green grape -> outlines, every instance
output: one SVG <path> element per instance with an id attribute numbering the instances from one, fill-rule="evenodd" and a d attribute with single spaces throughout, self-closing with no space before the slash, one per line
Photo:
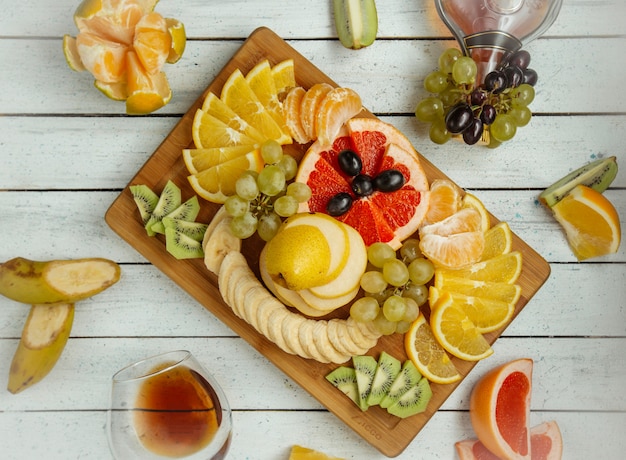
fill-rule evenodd
<path id="1" fill-rule="evenodd" d="M 258 221 L 256 217 L 250 212 L 246 212 L 241 216 L 233 217 L 230 223 L 230 229 L 234 236 L 240 239 L 245 239 L 253 235 L 257 229 Z"/>
<path id="2" fill-rule="evenodd" d="M 312 193 L 311 188 L 307 184 L 300 182 L 293 182 L 287 186 L 286 194 L 296 199 L 299 203 L 303 203 L 308 201 L 311 197 Z"/>
<path id="3" fill-rule="evenodd" d="M 405 300 L 406 306 L 405 314 L 402 319 L 403 321 L 412 322 L 416 320 L 420 313 L 419 306 L 416 301 L 412 298 L 403 296 Z"/>
<path id="4" fill-rule="evenodd" d="M 402 296 L 404 297 L 413 299 L 417 304 L 418 306 L 422 306 L 427 302 L 428 298 L 428 288 L 424 285 L 418 285 L 411 283 L 403 290 Z"/>
<path id="5" fill-rule="evenodd" d="M 266 164 L 274 164 L 279 162 L 283 158 L 283 153 L 281 145 L 276 141 L 272 139 L 269 139 L 261 144 L 260 149 L 261 155 L 263 159 Z"/>
<path id="6" fill-rule="evenodd" d="M 235 191 L 238 196 L 245 200 L 250 201 L 257 197 L 259 192 L 259 188 L 257 184 L 257 181 L 252 174 L 243 173 L 237 180 L 235 184 Z"/>
<path id="7" fill-rule="evenodd" d="M 448 48 L 442 53 L 438 59 L 439 70 L 444 73 L 448 74 L 452 73 L 452 68 L 455 61 L 463 55 L 463 54 L 459 49 L 455 48 Z"/>
<path id="8" fill-rule="evenodd" d="M 282 222 L 279 216 L 273 212 L 262 215 L 258 220 L 257 231 L 259 236 L 262 240 L 267 241 L 271 240 L 277 233 L 280 226 Z"/>
<path id="9" fill-rule="evenodd" d="M 510 115 L 503 113 L 497 115 L 493 123 L 489 126 L 490 134 L 494 138 L 498 141 L 503 142 L 507 141 L 511 139 L 515 136 L 517 128 L 513 119 Z"/>
<path id="10" fill-rule="evenodd" d="M 510 94 L 511 98 L 511 105 L 514 107 L 524 106 L 525 107 L 529 105 L 533 101 L 535 96 L 535 92 L 534 87 L 526 83 L 519 86 L 513 90 Z"/>
<path id="11" fill-rule="evenodd" d="M 258 172 L 254 170 L 247 170 L 243 172 L 241 176 L 248 175 L 254 178 L 255 180 L 256 181 L 258 177 Z"/>
<path id="12" fill-rule="evenodd" d="M 396 258 L 396 254 L 392 247 L 385 243 L 381 242 L 376 242 L 367 247 L 367 253 L 369 262 L 374 266 L 378 268 L 382 268 L 386 261 Z"/>
<path id="13" fill-rule="evenodd" d="M 444 108 L 443 103 L 440 98 L 432 97 L 428 97 L 419 102 L 416 108 L 415 115 L 417 119 L 423 122 L 431 122 L 444 116 Z"/>
<path id="14" fill-rule="evenodd" d="M 236 217 L 242 215 L 249 210 L 249 201 L 244 199 L 237 195 L 234 195 L 227 198 L 224 204 L 224 207 L 227 213 L 232 217 Z"/>
<path id="15" fill-rule="evenodd" d="M 283 172 L 287 181 L 292 180 L 296 176 L 298 167 L 297 162 L 291 155 L 284 155 L 278 163 L 278 167 L 279 166 Z"/>
<path id="16" fill-rule="evenodd" d="M 424 81 L 424 87 L 428 92 L 433 93 L 440 93 L 444 90 L 449 86 L 448 74 L 440 71 L 434 71 L 427 75 Z"/>
<path id="17" fill-rule="evenodd" d="M 419 285 L 427 284 L 432 278 L 434 274 L 435 269 L 433 263 L 429 260 L 421 257 L 414 260 L 408 265 L 409 277 L 412 283 Z"/>
<path id="18" fill-rule="evenodd" d="M 403 243 L 400 249 L 400 254 L 402 258 L 405 263 L 409 263 L 423 255 L 419 247 L 419 240 L 415 238 L 407 238 Z"/>
<path id="19" fill-rule="evenodd" d="M 471 84 L 475 81 L 477 73 L 477 66 L 474 60 L 467 56 L 460 56 L 454 63 L 452 69 L 452 76 L 454 80 L 457 84 Z"/>
<path id="20" fill-rule="evenodd" d="M 276 196 L 285 188 L 286 182 L 286 177 L 282 169 L 276 165 L 269 165 L 264 167 L 262 171 L 260 172 L 257 180 L 258 188 L 262 193 L 268 196 Z"/>
<path id="21" fill-rule="evenodd" d="M 401 321 L 406 311 L 406 303 L 404 298 L 398 295 L 393 295 L 384 301 L 382 308 L 384 316 L 388 321 L 396 322 Z"/>
<path id="22" fill-rule="evenodd" d="M 397 323 L 392 321 L 387 320 L 382 311 L 378 315 L 372 322 L 375 328 L 383 335 L 393 335 L 396 331 Z"/>
<path id="23" fill-rule="evenodd" d="M 452 137 L 451 133 L 447 129 L 444 118 L 434 121 L 432 124 L 429 131 L 429 137 L 434 143 L 442 145 L 449 141 Z"/>
<path id="24" fill-rule="evenodd" d="M 379 305 L 377 301 L 371 297 L 362 297 L 353 303 L 350 309 L 350 316 L 355 320 L 359 322 L 366 322 L 373 321 L 378 315 L 380 311 Z"/>
<path id="25" fill-rule="evenodd" d="M 513 108 L 507 112 L 512 118 L 517 127 L 522 127 L 527 125 L 530 121 L 532 117 L 532 111 L 527 107 L 523 106 L 513 107 Z"/>
<path id="26" fill-rule="evenodd" d="M 394 332 L 401 334 L 405 334 L 410 329 L 411 323 L 412 322 L 405 321 L 403 320 L 396 323 L 396 331 Z"/>
<path id="27" fill-rule="evenodd" d="M 383 276 L 382 272 L 373 270 L 372 271 L 368 271 L 363 274 L 360 281 L 360 285 L 363 290 L 368 293 L 374 294 L 383 292 L 387 288 L 388 284 L 385 280 Z"/>
<path id="28" fill-rule="evenodd" d="M 444 103 L 444 107 L 451 107 L 455 105 L 463 99 L 463 94 L 460 90 L 455 87 L 450 87 L 442 92 L 438 95 L 439 99 Z"/>
<path id="29" fill-rule="evenodd" d="M 392 295 L 393 295 L 393 289 L 384 289 L 383 291 L 376 293 L 371 293 L 365 292 L 365 295 L 369 297 L 373 298 L 380 304 L 378 305 L 382 305 L 387 298 Z"/>
<path id="30" fill-rule="evenodd" d="M 287 195 L 283 195 L 276 199 L 273 204 L 275 213 L 282 217 L 288 217 L 294 214 L 298 211 L 298 201 L 294 197 Z"/>
<path id="31" fill-rule="evenodd" d="M 404 262 L 398 259 L 394 258 L 385 262 L 382 268 L 382 272 L 385 280 L 390 284 L 397 287 L 405 285 L 409 280 L 409 272 L 407 267 Z"/>

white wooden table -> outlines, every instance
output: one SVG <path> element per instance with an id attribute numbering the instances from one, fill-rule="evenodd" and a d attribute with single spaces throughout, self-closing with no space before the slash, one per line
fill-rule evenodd
<path id="1" fill-rule="evenodd" d="M 88 75 L 71 72 L 60 49 L 63 33 L 77 33 L 71 17 L 79 1 L 23 2 L 0 1 L 0 235 L 0 261 L 22 256 L 37 260 L 105 256 L 121 264 L 124 276 L 117 285 L 92 299 L 78 304 L 71 338 L 59 363 L 44 381 L 16 396 L 0 389 L 0 456 L 4 459 L 110 459 L 105 432 L 110 376 L 119 368 L 135 360 L 167 350 L 189 348 L 221 381 L 235 411 L 231 459 L 285 459 L 292 444 L 298 443 L 351 459 L 385 458 L 108 229 L 103 217 L 110 204 L 251 32 L 259 26 L 268 26 L 339 84 L 357 89 L 369 110 L 403 130 L 426 158 L 486 204 L 487 208 L 550 262 L 552 273 L 548 281 L 496 343 L 494 356 L 480 363 L 399 458 L 454 459 L 454 441 L 473 436 L 468 414 L 469 394 L 477 378 L 493 366 L 522 356 L 535 359 L 531 416 L 533 424 L 555 418 L 563 433 L 566 459 L 621 459 L 626 448 L 626 363 L 626 243 L 616 255 L 581 263 L 575 261 L 555 220 L 537 203 L 538 192 L 567 172 L 598 157 L 617 155 L 619 164 L 626 168 L 625 3 L 621 0 L 565 0 L 559 18 L 545 36 L 527 46 L 540 77 L 532 122 L 509 143 L 493 151 L 452 142 L 442 147 L 431 143 L 412 111 L 425 92 L 421 84 L 442 50 L 456 44 L 436 15 L 432 0 L 379 0 L 379 36 L 374 45 L 358 52 L 344 49 L 336 39 L 329 1 L 288 2 L 281 0 L 245 1 L 161 0 L 156 10 L 184 21 L 189 39 L 183 60 L 167 69 L 174 94 L 171 104 L 149 117 L 125 117 L 123 104 L 111 102 L 94 89 Z M 0 379 L 5 378 L 29 308 L 0 297 Z M 626 207 L 626 174 L 622 170 L 607 195 L 616 206 L 625 227 Z"/>

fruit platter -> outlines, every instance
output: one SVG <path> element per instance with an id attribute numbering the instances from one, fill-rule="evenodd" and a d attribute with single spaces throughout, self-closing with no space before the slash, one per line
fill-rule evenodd
<path id="1" fill-rule="evenodd" d="M 408 139 L 367 111 L 349 90 L 340 87 L 268 28 L 255 30 L 128 184 L 106 213 L 105 221 L 124 240 L 379 451 L 390 457 L 398 456 L 415 437 L 479 360 L 493 353 L 491 346 L 547 279 L 550 271 L 548 263 L 508 228 L 507 260 L 514 260 L 518 267 L 514 280 L 508 281 L 515 300 L 497 328 L 483 328 L 476 338 L 484 348 L 469 360 L 441 353 L 453 374 L 437 381 L 414 383 L 415 392 L 428 392 L 428 403 L 417 413 L 407 414 L 392 401 L 385 402 L 388 392 L 368 401 L 348 397 L 349 390 L 332 377 L 353 372 L 352 367 L 369 366 L 374 374 L 377 364 L 394 362 L 394 367 L 412 367 L 411 355 L 419 353 L 404 337 L 415 337 L 426 325 L 431 312 L 413 318 L 403 334 L 374 330 L 353 318 L 367 316 L 366 309 L 355 315 L 352 308 L 359 299 L 359 278 L 373 260 L 365 248 L 375 246 L 368 236 L 349 229 L 371 216 L 368 208 L 328 186 L 325 218 L 318 216 L 322 210 L 314 198 L 298 200 L 297 209 L 286 210 L 294 204 L 273 202 L 275 211 L 286 219 L 279 231 L 270 223 L 247 225 L 243 216 L 230 232 L 223 232 L 224 222 L 236 219 L 237 200 L 226 201 L 226 188 L 211 189 L 206 183 L 200 150 L 217 131 L 211 127 L 212 117 L 205 114 L 220 111 L 220 100 L 213 95 L 229 96 L 225 87 L 241 96 L 246 88 L 237 86 L 237 79 L 263 69 L 257 65 L 266 61 L 271 70 L 290 62 L 298 91 L 291 91 L 281 103 L 302 106 L 303 99 L 333 92 L 345 102 L 340 113 L 329 109 L 327 120 L 317 117 L 316 139 L 331 141 L 346 130 L 359 133 L 381 130 L 396 142 L 387 146 L 383 160 L 396 164 L 395 173 L 385 174 L 381 165 L 357 164 L 349 156 L 341 159 L 342 169 L 354 177 L 353 188 L 362 168 L 375 178 L 358 185 L 384 191 L 402 192 L 402 197 L 387 207 L 383 201 L 378 205 L 392 212 L 396 207 L 411 206 L 411 217 L 401 222 L 386 240 L 395 254 L 416 230 L 401 232 L 397 228 L 411 228 L 411 220 L 424 221 L 429 209 L 427 197 L 455 194 L 464 207 L 458 211 L 481 230 L 477 255 L 464 253 L 459 257 L 479 257 L 485 250 L 482 230 L 504 228 L 471 194 L 466 194 L 442 172 L 413 149 Z M 205 241 L 186 244 L 165 219 L 157 234 L 146 231 L 150 215 L 139 217 L 137 201 L 138 187 L 153 197 L 174 190 L 193 212 L 195 223 L 184 225 L 206 231 Z M 284 156 L 298 164 L 298 172 L 318 195 L 333 171 L 320 171 L 317 164 L 306 159 L 323 157 L 324 151 L 316 152 L 310 124 L 302 122 L 291 125 L 293 142 L 280 142 Z M 304 277 L 283 278 L 288 289 L 274 281 L 275 262 L 286 258 L 304 240 L 311 246 L 310 259 L 328 259 L 327 265 L 336 267 L 334 279 L 321 277 L 314 288 L 307 285 L 317 273 L 306 272 Z M 441 317 L 451 310 L 455 297 L 431 285 L 429 300 Z M 271 174 L 258 153 L 241 154 L 247 169 L 257 169 L 258 176 Z M 430 232 L 419 235 L 436 249 L 428 254 L 435 261 L 442 226 L 433 221 Z M 357 332 L 349 345 L 333 342 L 348 330 L 349 322 Z M 317 297 L 316 308 L 298 298 L 289 297 L 294 291 Z M 325 229 L 298 239 L 288 237 L 298 231 L 316 226 Z M 341 216 L 349 223 L 343 226 L 326 214 Z M 299 337 L 292 340 L 285 331 L 299 329 Z M 469 235 L 466 246 L 472 247 L 478 230 Z M 189 257 L 195 251 L 216 257 Z M 344 273 L 341 287 L 337 288 L 338 273 Z M 317 244 L 321 233 L 326 235 L 325 243 Z M 316 251 L 328 242 L 329 251 Z M 302 195 L 300 189 L 284 196 Z M 263 178 L 265 189 L 273 179 Z M 236 106 L 235 95 L 229 106 Z M 255 135 L 251 130 L 240 135 Z M 333 301 L 341 303 L 327 307 Z"/>

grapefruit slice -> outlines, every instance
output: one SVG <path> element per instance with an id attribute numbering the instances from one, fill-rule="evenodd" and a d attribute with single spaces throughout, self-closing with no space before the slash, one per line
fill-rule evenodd
<path id="1" fill-rule="evenodd" d="M 531 460 L 560 460 L 562 457 L 562 437 L 558 426 L 555 421 L 550 421 L 539 424 L 530 430 L 531 456 Z M 500 460 L 497 456 L 488 450 L 480 440 L 474 439 L 456 442 L 455 447 L 460 460 Z"/>
<path id="2" fill-rule="evenodd" d="M 530 432 L 529 428 L 531 384 L 533 361 L 527 358 L 523 358 L 506 363 L 492 370 L 479 380 L 473 389 L 470 401 L 470 418 L 475 432 L 478 438 L 487 449 L 500 458 L 515 459 L 531 459 Z"/>
<path id="3" fill-rule="evenodd" d="M 401 132 L 391 125 L 374 118 L 353 118 L 348 120 L 330 146 L 325 146 L 319 141 L 313 143 L 301 161 L 296 180 L 308 184 L 312 191 L 311 200 L 300 205 L 299 212 L 319 212 L 328 213 L 327 208 L 329 201 L 339 193 L 346 193 L 352 197 L 352 205 L 348 211 L 334 218 L 354 227 L 361 235 L 367 247 L 378 240 L 387 243 L 397 250 L 400 246 L 402 241 L 417 231 L 427 211 L 429 199 L 428 182 L 417 153 L 409 141 Z M 361 173 L 374 178 L 383 171 L 394 169 L 400 171 L 404 178 L 404 185 L 397 190 L 389 192 L 375 191 L 367 196 L 358 196 L 353 192 L 351 184 L 352 178 L 342 171 L 338 161 L 339 153 L 347 149 L 354 151 L 362 161 Z"/>

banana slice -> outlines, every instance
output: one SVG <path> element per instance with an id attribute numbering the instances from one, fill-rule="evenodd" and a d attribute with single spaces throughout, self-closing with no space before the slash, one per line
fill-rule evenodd
<path id="1" fill-rule="evenodd" d="M 230 229 L 230 221 L 233 219 L 227 215 L 221 218 L 207 238 L 205 233 L 205 238 L 203 241 L 204 255 L 204 262 L 207 268 L 215 274 L 218 274 L 225 255 L 229 252 L 234 251 L 239 252 L 241 249 L 241 240 L 233 235 Z"/>
<path id="2" fill-rule="evenodd" d="M 259 332 L 265 336 L 265 337 L 269 337 L 269 319 L 272 313 L 276 310 L 285 308 L 286 307 L 271 295 L 262 300 L 257 309 L 257 315 L 256 319 L 258 327 Z"/>
<path id="3" fill-rule="evenodd" d="M 285 309 L 277 310 L 272 313 L 269 318 L 269 333 L 268 338 L 284 351 L 290 354 L 296 354 L 292 348 L 287 344 L 282 334 L 282 326 L 283 322 L 290 313 L 285 307 Z"/>
<path id="4" fill-rule="evenodd" d="M 348 327 L 346 321 L 337 319 L 331 319 L 328 323 L 327 331 L 328 337 L 331 343 L 339 352 L 354 356 L 365 354 L 369 348 L 359 345 L 349 336 Z"/>
<path id="5" fill-rule="evenodd" d="M 302 322 L 307 321 L 304 317 L 295 313 L 290 312 L 283 320 L 281 329 L 281 333 L 286 343 L 293 352 L 297 355 L 306 358 L 311 358 L 302 345 L 299 340 L 299 329 Z"/>
<path id="6" fill-rule="evenodd" d="M 347 329 L 349 336 L 353 342 L 362 347 L 370 348 L 374 346 L 377 342 L 380 335 L 374 337 L 367 327 L 366 325 L 362 325 L 350 317 L 346 322 Z M 365 335 L 361 327 L 365 328 L 367 335 Z"/>
<path id="7" fill-rule="evenodd" d="M 313 334 L 313 329 L 317 322 L 316 320 L 307 319 L 301 323 L 298 333 L 299 333 L 299 340 L 302 346 L 307 353 L 315 360 L 319 362 L 326 363 L 330 362 L 327 358 L 322 355 L 315 345 Z"/>
<path id="8" fill-rule="evenodd" d="M 348 361 L 351 357 L 351 355 L 340 353 L 331 343 L 328 337 L 327 331 L 328 323 L 327 321 L 317 321 L 313 328 L 313 339 L 315 346 L 322 356 L 330 362 L 337 363 L 342 363 Z"/>

